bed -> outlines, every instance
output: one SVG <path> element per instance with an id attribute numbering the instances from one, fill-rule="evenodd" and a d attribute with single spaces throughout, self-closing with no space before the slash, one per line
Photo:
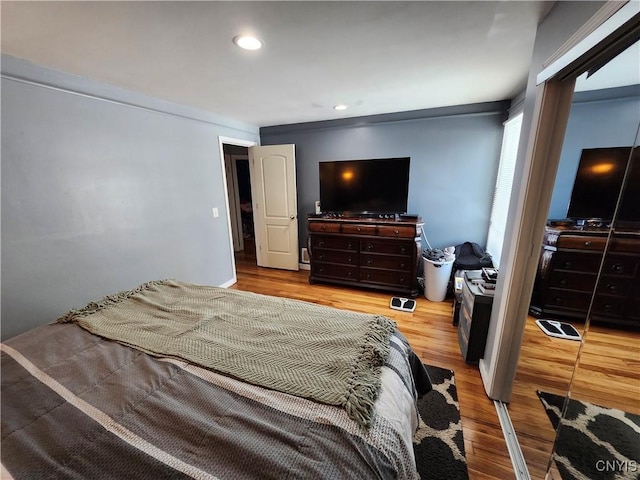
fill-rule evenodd
<path id="1" fill-rule="evenodd" d="M 391 320 L 381 316 L 350 312 L 311 303 L 170 280 L 147 282 L 133 290 L 112 295 L 67 314 L 53 324 L 42 326 L 4 342 L 1 347 L 2 391 L 2 465 L 1 478 L 134 478 L 138 479 L 189 478 L 315 478 L 418 478 L 411 441 L 419 422 L 415 401 L 432 388 L 424 367 Z"/>

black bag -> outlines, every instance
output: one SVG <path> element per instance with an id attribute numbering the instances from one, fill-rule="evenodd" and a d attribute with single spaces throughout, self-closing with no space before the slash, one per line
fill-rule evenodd
<path id="1" fill-rule="evenodd" d="M 476 243 L 470 242 L 465 242 L 455 247 L 455 260 L 453 266 L 453 271 L 460 270 L 478 270 L 484 267 L 493 267 L 492 257 Z"/>

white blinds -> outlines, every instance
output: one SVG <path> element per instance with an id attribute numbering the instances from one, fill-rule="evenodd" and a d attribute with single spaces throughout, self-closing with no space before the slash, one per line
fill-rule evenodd
<path id="1" fill-rule="evenodd" d="M 519 114 L 505 122 L 499 167 L 492 206 L 486 249 L 492 256 L 494 261 L 494 266 L 499 267 L 501 258 L 502 248 L 515 168 L 523 114 Z"/>

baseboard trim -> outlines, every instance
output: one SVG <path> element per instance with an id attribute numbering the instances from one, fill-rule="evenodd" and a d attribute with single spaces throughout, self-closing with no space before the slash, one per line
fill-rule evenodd
<path id="1" fill-rule="evenodd" d="M 497 413 L 514 470 L 516 480 L 531 480 L 527 466 L 507 409 L 507 404 L 499 401 L 494 401 L 495 408 Z"/>
<path id="2" fill-rule="evenodd" d="M 310 264 L 304 263 L 299 263 L 299 269 L 302 270 L 309 270 L 310 272 Z"/>
<path id="3" fill-rule="evenodd" d="M 237 283 L 237 277 L 232 278 L 232 279 L 226 282 L 225 282 L 218 287 L 222 288 L 228 288 Z"/>

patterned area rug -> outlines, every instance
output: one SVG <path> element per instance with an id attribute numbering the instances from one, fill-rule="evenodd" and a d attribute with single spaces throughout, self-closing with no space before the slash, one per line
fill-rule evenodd
<path id="1" fill-rule="evenodd" d="M 607 408 L 571 399 L 561 425 L 557 439 L 554 454 L 554 460 L 563 480 L 599 479 L 640 479 L 640 415 L 631 414 L 617 409 Z M 566 397 L 538 391 L 538 395 L 553 426 L 557 429 Z"/>
<path id="2" fill-rule="evenodd" d="M 425 365 L 433 385 L 433 390 L 422 397 L 418 402 L 418 410 L 422 420 L 419 428 L 414 437 L 414 449 L 418 471 L 422 480 L 464 480 L 469 479 L 464 447 L 462 426 L 453 371 L 432 366 Z"/>

